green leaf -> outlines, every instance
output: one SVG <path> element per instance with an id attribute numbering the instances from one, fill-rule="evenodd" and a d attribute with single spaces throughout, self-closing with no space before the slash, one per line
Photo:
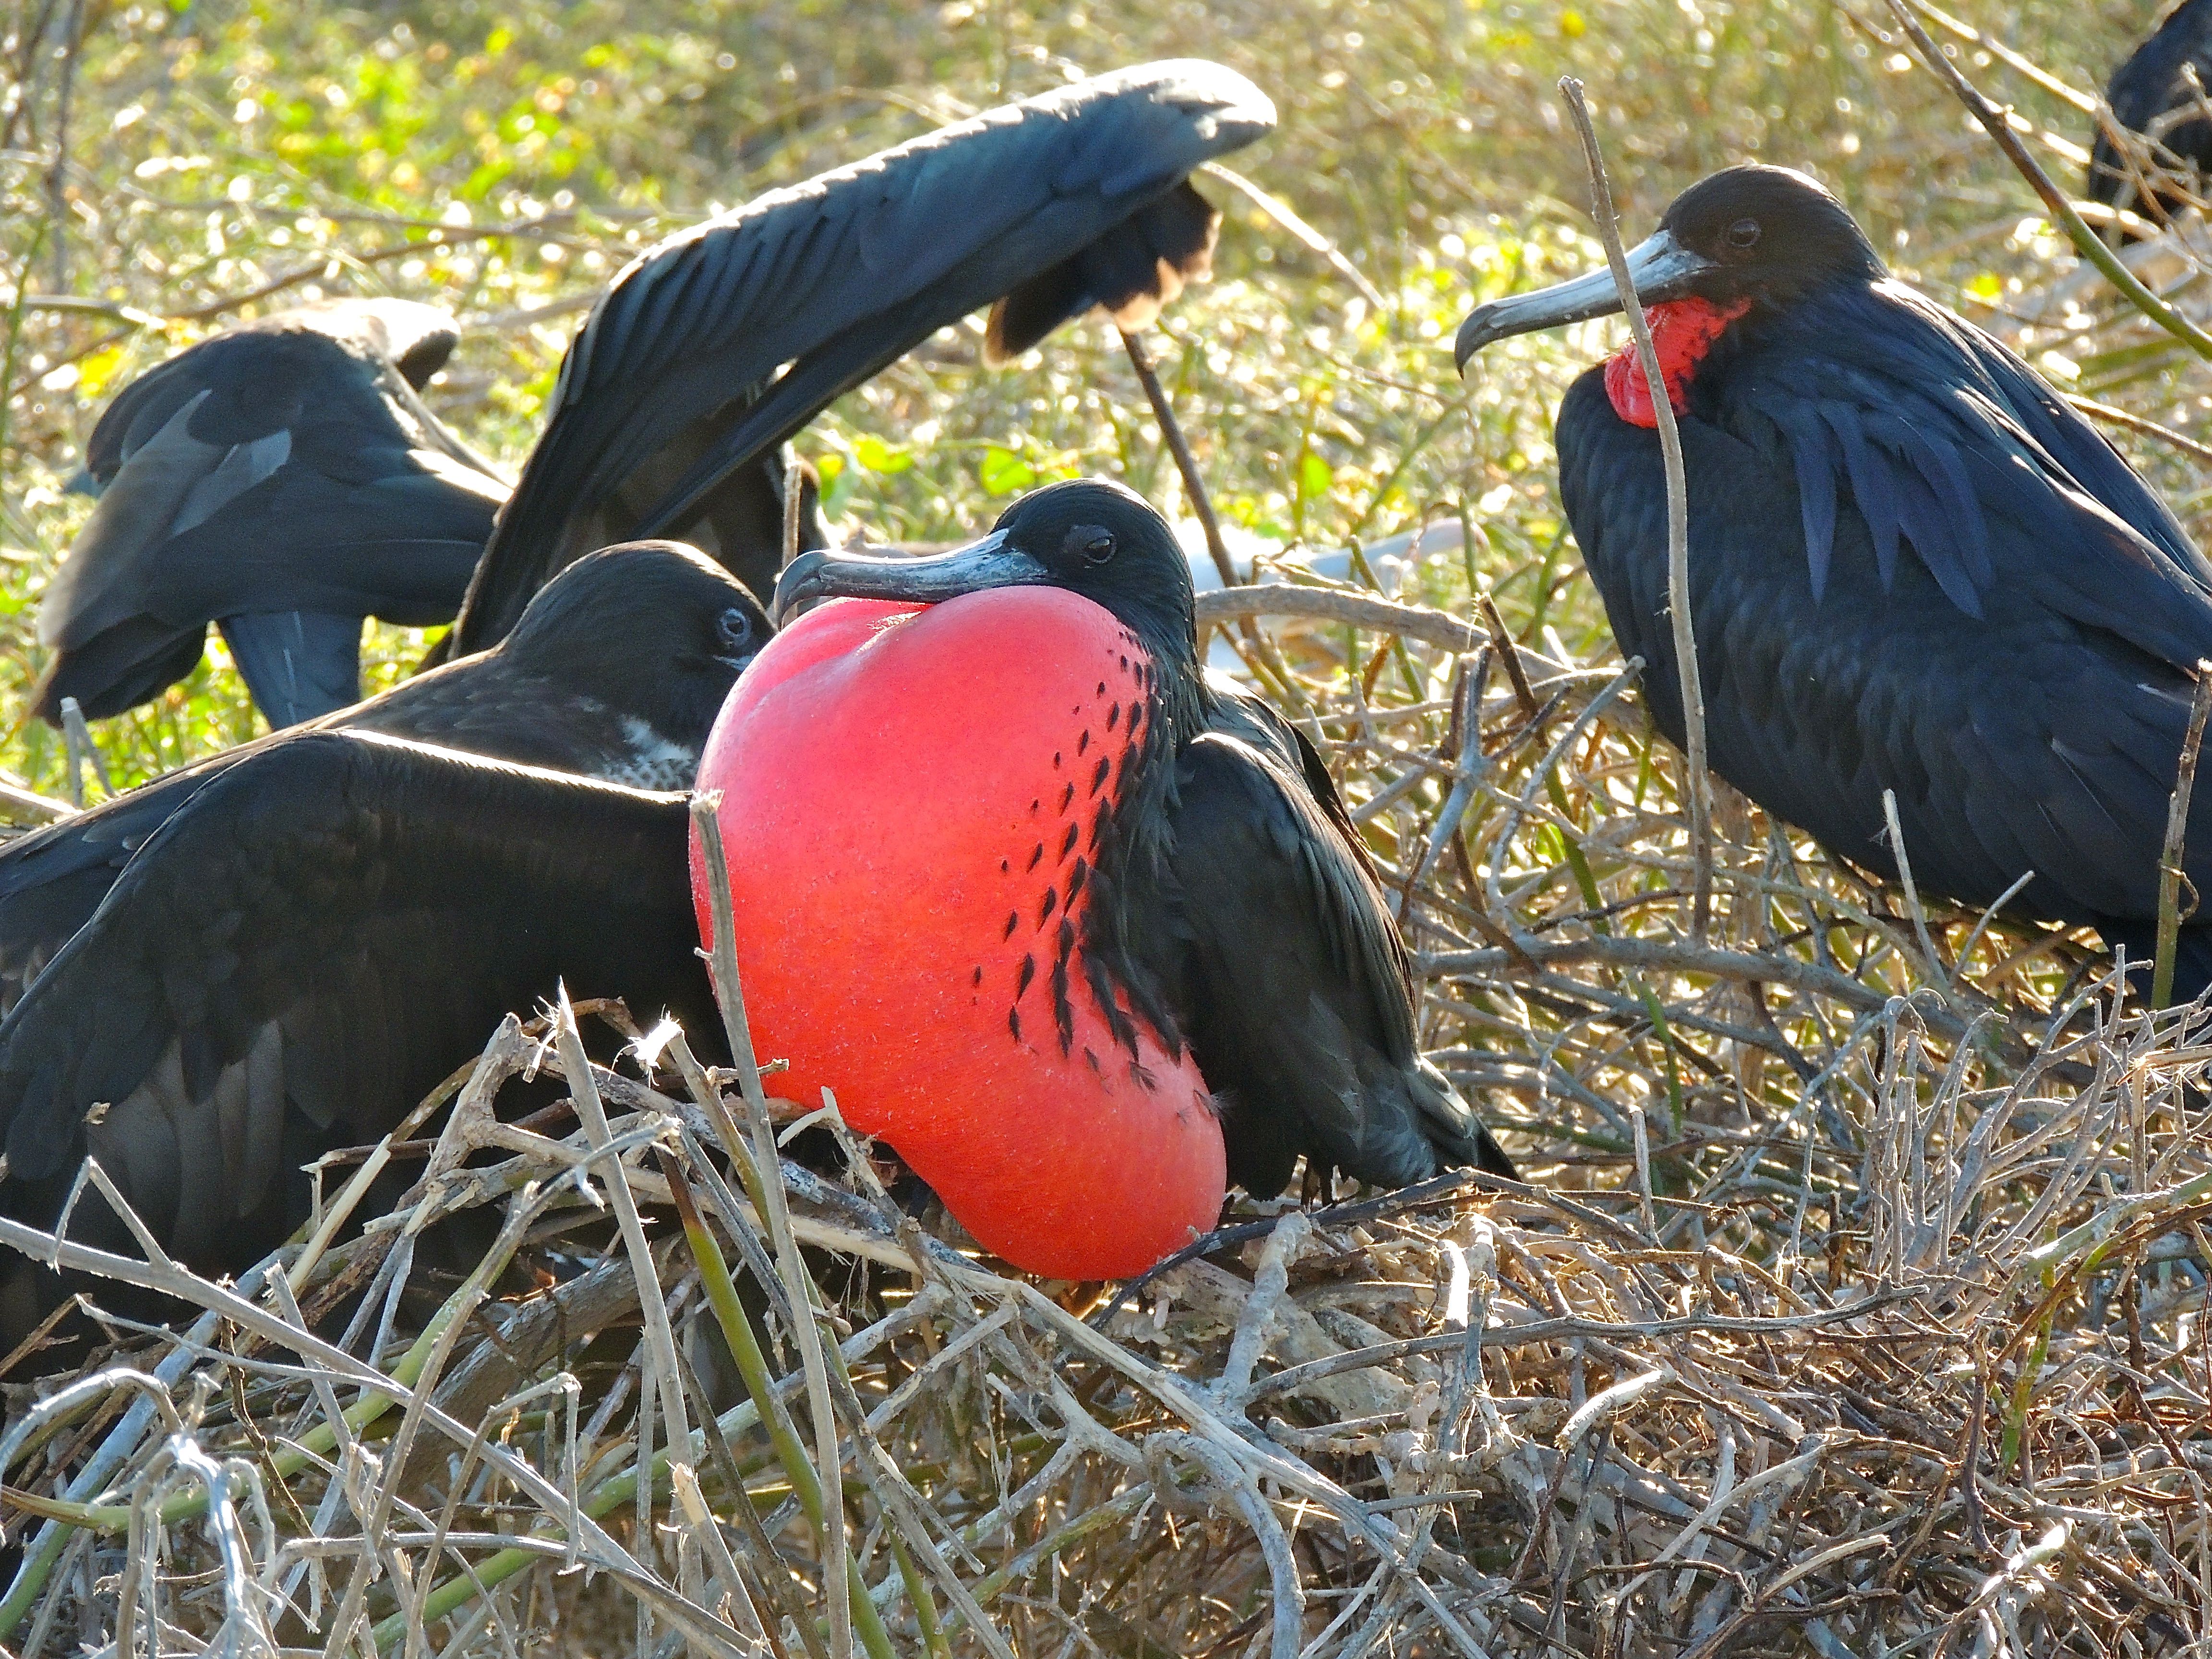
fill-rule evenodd
<path id="1" fill-rule="evenodd" d="M 893 448 L 874 435 L 869 434 L 860 438 L 854 446 L 854 458 L 860 467 L 878 474 L 894 474 L 908 470 L 914 465 L 912 457 L 902 450 Z"/>
<path id="2" fill-rule="evenodd" d="M 1333 479 L 1333 470 L 1321 457 L 1310 451 L 1302 459 L 1299 470 L 1298 489 L 1301 500 L 1314 500 L 1326 494 Z"/>
<path id="3" fill-rule="evenodd" d="M 980 479 L 987 492 L 993 495 L 1002 495 L 1031 489 L 1037 483 L 1037 475 L 1034 468 L 1018 455 L 1006 448 L 994 446 L 987 450 L 980 471 Z"/>

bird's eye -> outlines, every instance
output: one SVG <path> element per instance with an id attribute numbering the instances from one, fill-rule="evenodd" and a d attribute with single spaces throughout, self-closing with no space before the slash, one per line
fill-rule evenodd
<path id="1" fill-rule="evenodd" d="M 751 643 L 753 636 L 753 622 L 744 608 L 733 606 L 725 610 L 718 618 L 717 629 L 721 643 L 726 647 L 734 649 L 745 647 Z"/>
<path id="2" fill-rule="evenodd" d="M 1116 550 L 1116 542 L 1110 533 L 1098 532 L 1091 535 L 1082 544 L 1082 555 L 1085 563 L 1092 566 L 1100 566 L 1110 562 Z"/>
<path id="3" fill-rule="evenodd" d="M 1731 248 L 1740 251 L 1747 251 L 1757 244 L 1761 235 L 1761 227 L 1756 219 L 1745 218 L 1730 226 L 1725 234 L 1726 241 Z"/>

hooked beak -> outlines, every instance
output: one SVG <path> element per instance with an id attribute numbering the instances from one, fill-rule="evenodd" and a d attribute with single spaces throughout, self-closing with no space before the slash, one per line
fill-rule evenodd
<path id="1" fill-rule="evenodd" d="M 1609 267 L 1602 267 L 1561 284 L 1485 303 L 1468 314 L 1456 337 L 1454 356 L 1462 374 L 1474 352 L 1498 339 L 1619 313 L 1624 308 Z M 1667 230 L 1655 233 L 1626 255 L 1629 275 L 1638 300 L 1646 306 L 1685 297 L 1698 277 L 1716 268 L 1716 263 L 1685 247 Z"/>
<path id="2" fill-rule="evenodd" d="M 1011 546 L 1003 532 L 995 531 L 976 541 L 944 553 L 921 558 L 884 558 L 820 549 L 803 553 L 784 569 L 777 583 L 770 613 L 779 628 L 810 603 L 835 597 L 869 598 L 908 603 L 933 604 L 985 589 L 1050 583 L 1053 577 L 1042 563 Z"/>

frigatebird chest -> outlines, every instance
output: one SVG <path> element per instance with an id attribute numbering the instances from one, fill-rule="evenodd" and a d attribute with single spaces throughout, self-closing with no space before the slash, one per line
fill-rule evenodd
<path id="1" fill-rule="evenodd" d="M 1156 669 L 1138 638 L 1099 605 L 1055 588 L 992 589 L 927 608 L 844 599 L 812 611 L 783 632 L 742 677 L 710 738 L 699 781 L 720 790 L 744 987 L 760 1053 L 790 1062 L 771 1087 L 807 1108 L 832 1089 L 848 1122 L 890 1143 L 983 1243 L 1034 1269 L 1084 1277 L 1155 1259 L 1218 1212 L 1222 1152 L 1205 1084 L 1188 1053 L 1164 1042 L 1085 949 L 1102 850 L 1110 848 L 1152 720 Z"/>

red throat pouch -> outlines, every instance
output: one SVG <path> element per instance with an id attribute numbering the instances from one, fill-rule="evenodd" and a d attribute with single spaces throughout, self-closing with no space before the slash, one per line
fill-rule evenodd
<path id="1" fill-rule="evenodd" d="M 1644 311 L 1673 410 L 1679 415 L 1685 411 L 1687 386 L 1695 369 L 1728 325 L 1748 309 L 1749 301 L 1740 300 L 1727 307 L 1695 297 L 1648 306 Z M 1656 425 L 1656 409 L 1632 340 L 1605 363 L 1605 386 L 1613 410 L 1625 422 L 1650 429 Z"/>

